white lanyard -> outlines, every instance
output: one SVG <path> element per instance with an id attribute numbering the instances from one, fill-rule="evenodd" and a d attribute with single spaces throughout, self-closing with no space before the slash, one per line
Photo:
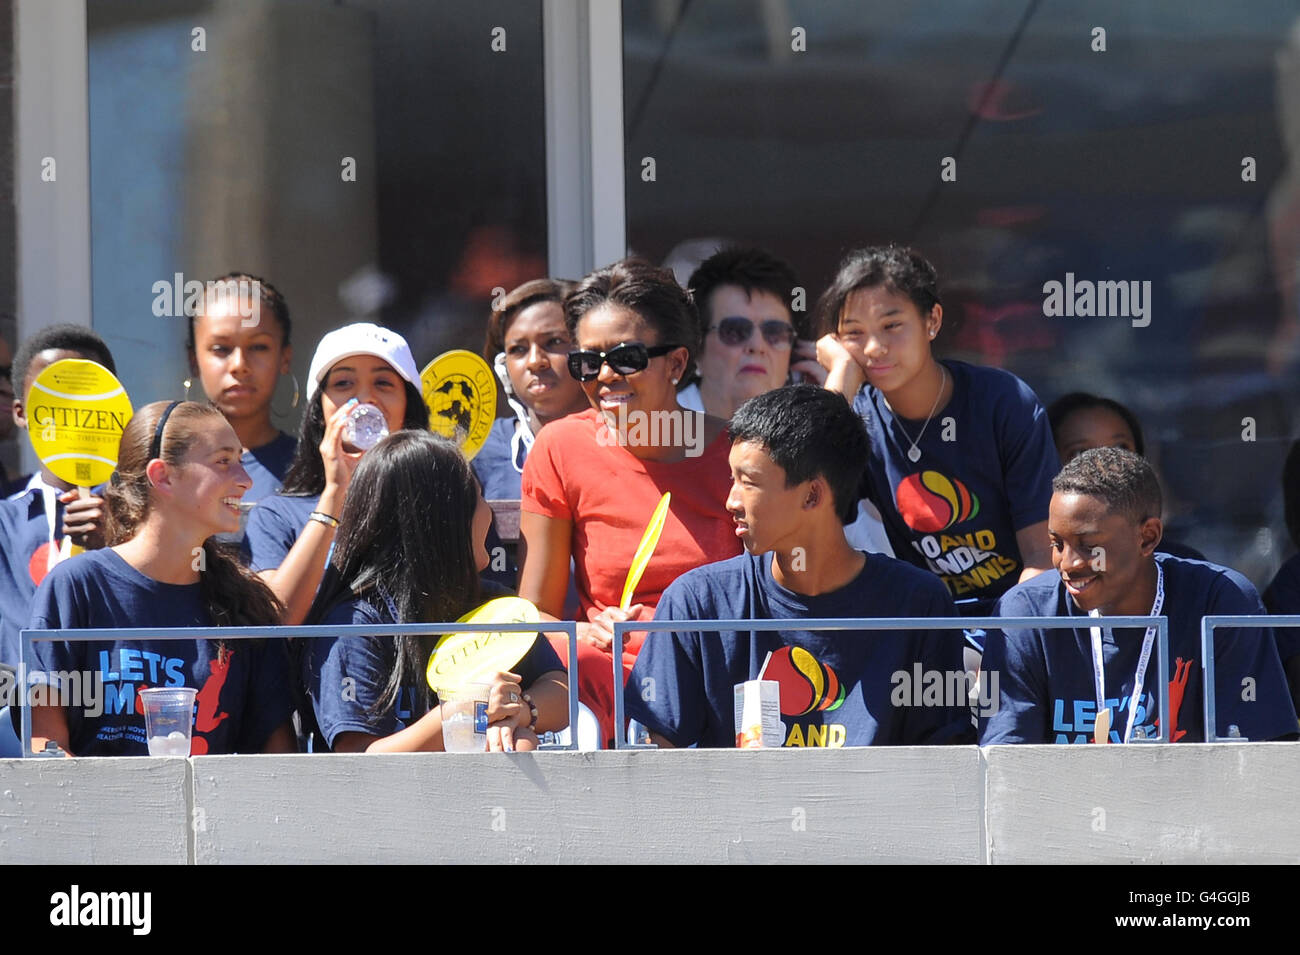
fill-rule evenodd
<path id="1" fill-rule="evenodd" d="M 1158 628 L 1154 625 L 1147 627 L 1134 677 L 1134 683 L 1129 700 L 1129 716 L 1121 742 L 1129 743 L 1133 729 L 1138 702 L 1142 696 L 1145 677 Z M 1102 651 L 1102 629 L 1099 625 L 1090 627 L 1097 714 L 1105 708 L 1104 667 Z M 1155 598 L 1150 616 L 1159 616 L 1163 607 L 1164 594 L 1163 570 L 1157 560 L 1157 582 Z M 1095 609 L 1088 614 L 1093 617 L 1101 617 L 1100 611 Z"/>

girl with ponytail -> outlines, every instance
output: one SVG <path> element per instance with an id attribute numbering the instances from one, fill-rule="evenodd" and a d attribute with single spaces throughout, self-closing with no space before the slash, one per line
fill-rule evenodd
<path id="1" fill-rule="evenodd" d="M 151 403 L 138 411 L 122 434 L 117 471 L 105 493 L 108 547 L 64 561 L 48 574 L 35 594 L 29 629 L 151 628 L 273 625 L 279 622 L 282 607 L 265 584 L 240 564 L 233 549 L 212 539 L 215 535 L 239 530 L 239 501 L 252 484 L 240 461 L 242 443 L 218 409 L 194 402 Z M 49 698 L 60 705 L 32 706 L 33 749 L 52 739 L 71 755 L 147 755 L 144 721 L 136 693 L 147 687 L 190 686 L 198 690 L 191 753 L 290 752 L 296 749 L 289 721 L 293 705 L 286 649 L 281 641 L 158 641 L 125 639 L 90 643 L 44 642 L 36 644 L 37 670 L 30 679 L 50 683 L 55 673 L 79 673 L 82 685 L 79 699 Z"/>

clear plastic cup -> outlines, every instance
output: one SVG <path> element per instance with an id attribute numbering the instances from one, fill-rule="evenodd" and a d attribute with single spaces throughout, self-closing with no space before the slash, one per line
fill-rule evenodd
<path id="1" fill-rule="evenodd" d="M 487 748 L 487 710 L 491 683 L 467 683 L 457 690 L 440 692 L 439 697 L 442 722 L 444 749 L 448 752 L 484 752 Z"/>
<path id="2" fill-rule="evenodd" d="M 149 752 L 150 756 L 190 756 L 190 750 L 196 689 L 187 687 L 143 689 L 137 692 L 137 698 L 144 713 Z"/>
<path id="3" fill-rule="evenodd" d="M 342 441 L 360 452 L 368 450 L 390 434 L 382 411 L 372 404 L 362 403 L 353 408 L 343 426 Z"/>

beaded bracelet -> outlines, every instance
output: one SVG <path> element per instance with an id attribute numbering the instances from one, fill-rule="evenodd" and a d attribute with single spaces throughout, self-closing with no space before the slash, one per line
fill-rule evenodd
<path id="1" fill-rule="evenodd" d="M 528 729 L 535 731 L 536 729 L 539 715 L 537 708 L 529 694 L 525 693 L 522 696 L 523 701 L 530 709 L 531 717 Z"/>

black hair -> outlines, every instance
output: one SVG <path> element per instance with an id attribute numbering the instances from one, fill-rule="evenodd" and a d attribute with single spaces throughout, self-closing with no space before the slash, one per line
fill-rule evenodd
<path id="1" fill-rule="evenodd" d="M 483 353 L 490 366 L 497 354 L 504 351 L 506 333 L 510 323 L 518 314 L 531 305 L 543 302 L 554 302 L 562 305 L 566 296 L 572 292 L 576 286 L 573 282 L 548 278 L 542 278 L 526 282 L 507 293 L 493 306 L 488 322 Z"/>
<path id="2" fill-rule="evenodd" d="M 607 304 L 629 309 L 637 313 L 656 333 L 657 342 L 647 344 L 672 344 L 687 348 L 689 356 L 683 380 L 693 377 L 695 358 L 699 351 L 701 339 L 699 320 L 691 295 L 679 286 L 670 270 L 658 268 L 639 258 L 626 258 L 587 275 L 564 301 L 567 327 L 576 340 L 578 323 L 587 312 Z"/>
<path id="3" fill-rule="evenodd" d="M 796 313 L 793 308 L 794 289 L 800 284 L 793 270 L 787 263 L 768 252 L 758 248 L 728 247 L 720 250 L 703 261 L 691 275 L 687 285 L 699 313 L 702 332 L 706 331 L 713 318 L 709 315 L 709 298 L 718 287 L 730 285 L 739 287 L 750 297 L 757 291 L 772 294 L 784 304 L 798 330 L 800 337 L 807 337 L 806 316 L 802 311 Z"/>
<path id="4" fill-rule="evenodd" d="M 157 401 L 140 408 L 129 421 L 121 437 L 117 467 L 112 480 L 103 493 L 107 514 L 105 534 L 108 547 L 133 539 L 149 513 L 151 484 L 146 473 L 159 422 L 172 402 Z M 200 594 L 215 626 L 277 625 L 281 622 L 283 608 L 268 586 L 238 559 L 237 548 L 210 537 L 203 542 L 203 571 L 200 575 Z M 205 419 L 226 422 L 221 412 L 210 404 L 194 402 L 177 403 L 163 425 L 157 455 L 171 467 L 180 468 L 197 435 L 196 423 Z"/>
<path id="5" fill-rule="evenodd" d="M 891 244 L 887 246 L 873 246 L 852 251 L 840 263 L 835 279 L 819 300 L 817 312 L 819 328 L 824 335 L 837 332 L 842 311 L 849 296 L 859 289 L 882 287 L 892 294 L 904 296 L 914 303 L 924 318 L 935 305 L 941 305 L 937 274 L 933 265 L 914 249 Z"/>
<path id="6" fill-rule="evenodd" d="M 1141 426 L 1132 411 L 1118 401 L 1084 392 L 1072 392 L 1059 398 L 1048 407 L 1047 413 L 1054 440 L 1059 440 L 1058 432 L 1065 420 L 1076 412 L 1098 408 L 1110 411 L 1119 416 L 1126 424 L 1133 436 L 1136 453 L 1145 457 L 1145 443 Z"/>
<path id="7" fill-rule="evenodd" d="M 275 317 L 281 329 L 281 346 L 286 347 L 290 344 L 291 326 L 289 307 L 281 292 L 267 280 L 244 272 L 231 272 L 205 284 L 203 303 L 206 303 L 207 289 L 218 283 L 227 284 L 253 283 L 257 288 L 260 300 L 258 313 L 259 321 L 262 314 L 268 312 Z M 187 351 L 192 355 L 196 349 L 195 334 L 195 325 L 198 315 L 202 313 L 202 306 L 188 316 Z"/>
<path id="8" fill-rule="evenodd" d="M 383 614 L 390 600 L 398 623 L 453 621 L 479 602 L 480 588 L 471 532 L 479 495 L 477 480 L 456 444 L 424 430 L 403 430 L 384 439 L 363 456 L 350 482 L 331 561 L 306 619 L 308 624 L 320 622 L 337 604 L 360 596 Z M 396 638 L 397 660 L 376 702 L 376 711 L 391 706 L 404 686 L 429 694 L 423 672 L 438 635 Z"/>
<path id="9" fill-rule="evenodd" d="M 1054 479 L 1052 485 L 1054 493 L 1086 495 L 1104 501 L 1110 511 L 1121 512 L 1134 522 L 1139 523 L 1151 517 L 1160 517 L 1162 510 L 1162 492 L 1154 470 L 1145 458 L 1126 449 L 1111 447 L 1087 449 L 1065 465 Z"/>
<path id="10" fill-rule="evenodd" d="M 819 476 L 825 479 L 830 489 L 836 511 L 844 525 L 856 519 L 860 483 L 868 461 L 870 445 L 863 421 L 838 394 L 810 384 L 800 384 L 775 389 L 750 399 L 739 407 L 727 425 L 731 442 L 752 442 L 763 447 L 774 462 L 785 471 L 787 488 Z"/>
<path id="11" fill-rule="evenodd" d="M 75 352 L 96 361 L 116 375 L 116 368 L 111 352 L 103 339 L 88 327 L 72 324 L 57 324 L 37 331 L 20 345 L 11 367 L 15 376 L 11 378 L 18 398 L 25 402 L 29 381 L 30 367 L 34 359 L 41 353 L 48 350 L 63 350 Z"/>
<path id="12" fill-rule="evenodd" d="M 327 377 L 318 387 L 305 409 L 294 457 L 285 476 L 281 493 L 288 496 L 318 496 L 323 492 L 326 484 L 323 459 L 319 449 L 324 436 L 325 424 L 322 398 Z M 406 406 L 402 429 L 429 430 L 429 410 L 419 389 L 399 376 L 404 387 Z"/>

